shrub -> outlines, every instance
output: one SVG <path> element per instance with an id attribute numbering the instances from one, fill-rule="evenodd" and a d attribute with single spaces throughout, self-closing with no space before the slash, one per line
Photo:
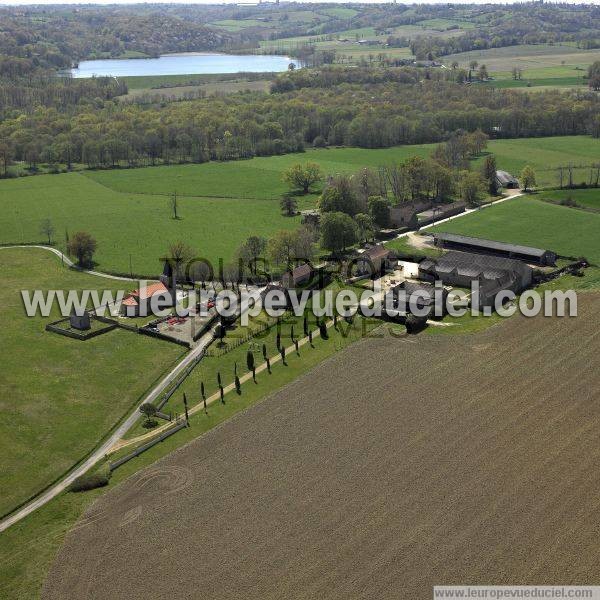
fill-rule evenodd
<path id="1" fill-rule="evenodd" d="M 425 328 L 427 321 L 427 317 L 418 317 L 412 314 L 408 314 L 405 325 L 408 334 L 415 334 L 421 331 Z"/>
<path id="2" fill-rule="evenodd" d="M 327 143 L 324 137 L 320 135 L 319 135 L 313 139 L 313 147 L 317 148 L 321 148 L 326 147 Z"/>
<path id="3" fill-rule="evenodd" d="M 91 490 L 108 485 L 110 477 L 110 473 L 104 473 L 96 472 L 94 473 L 87 473 L 75 479 L 68 488 L 72 492 L 78 492 Z"/>

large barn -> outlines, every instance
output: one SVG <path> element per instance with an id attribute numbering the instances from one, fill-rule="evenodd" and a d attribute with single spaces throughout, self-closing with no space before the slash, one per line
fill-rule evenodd
<path id="1" fill-rule="evenodd" d="M 437 259 L 426 259 L 419 265 L 419 272 L 420 278 L 426 281 L 440 280 L 446 285 L 470 288 L 476 280 L 480 286 L 478 294 L 472 297 L 472 302 L 477 302 L 480 307 L 493 306 L 498 292 L 511 290 L 517 295 L 532 284 L 533 270 L 529 265 L 517 260 L 482 254 L 452 251 Z"/>
<path id="2" fill-rule="evenodd" d="M 432 315 L 435 308 L 435 289 L 433 285 L 429 283 L 421 281 L 417 282 L 408 280 L 400 283 L 389 290 L 385 296 L 385 310 L 387 315 L 392 318 L 399 317 L 404 317 L 413 312 L 413 308 L 417 308 L 419 312 L 426 309 Z M 441 294 L 441 298 L 444 303 L 448 294 L 447 290 L 442 289 Z"/>
<path id="3" fill-rule="evenodd" d="M 501 257 L 515 259 L 532 264 L 544 265 L 554 265 L 557 257 L 555 253 L 549 250 L 496 241 L 461 235 L 450 233 L 435 233 L 433 236 L 435 245 L 441 248 L 495 255 Z"/>

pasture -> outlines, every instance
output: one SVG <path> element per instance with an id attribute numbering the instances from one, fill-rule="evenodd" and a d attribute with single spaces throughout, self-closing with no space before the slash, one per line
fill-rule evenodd
<path id="1" fill-rule="evenodd" d="M 179 100 L 189 98 L 190 93 L 202 92 L 207 95 L 216 94 L 228 94 L 248 91 L 269 92 L 271 81 L 270 77 L 265 79 L 251 80 L 243 79 L 227 81 L 219 81 L 203 83 L 195 85 L 172 86 L 158 89 L 151 89 L 145 88 L 133 89 L 126 95 L 117 97 L 119 101 L 129 101 L 138 99 L 142 99 L 149 96 L 154 102 L 158 96 L 162 100 L 168 101 Z"/>
<path id="2" fill-rule="evenodd" d="M 3 459 L 3 467 L 0 473 L 0 515 L 5 513 L 50 483 L 86 455 L 130 409 L 152 384 L 182 353 L 182 347 L 121 330 L 115 330 L 86 341 L 75 340 L 43 330 L 46 324 L 61 317 L 56 309 L 50 317 L 26 317 L 19 290 L 35 290 L 130 289 L 133 284 L 102 279 L 67 269 L 57 257 L 44 250 L 31 248 L 19 249 L 1 248 L 0 265 L 4 283 L 0 291 L 2 343 L 0 347 L 0 360 L 3 366 L 0 381 L 0 406 L 3 416 L 0 426 L 0 447 Z"/>
<path id="3" fill-rule="evenodd" d="M 577 206 L 600 211 L 600 189 L 563 189 L 561 190 L 545 190 L 539 193 L 539 198 L 543 200 L 549 200 L 558 203 L 570 201 L 575 202 Z"/>
<path id="4" fill-rule="evenodd" d="M 187 196 L 203 196 L 247 198 L 275 198 L 285 191 L 285 186 L 280 177 L 286 168 L 299 162 L 313 161 L 320 164 L 325 174 L 354 172 L 363 167 L 372 167 L 402 161 L 413 155 L 427 156 L 436 145 L 430 144 L 378 149 L 344 148 L 333 148 L 321 150 L 309 150 L 304 153 L 229 162 L 110 171 L 87 171 L 86 175 L 118 192 L 170 193 L 175 189 Z M 536 171 L 538 186 L 549 187 L 558 184 L 556 167 L 570 163 L 576 166 L 592 164 L 600 154 L 600 140 L 586 136 L 566 136 L 560 137 L 490 140 L 487 150 L 496 156 L 498 167 L 518 175 L 526 164 L 533 166 Z M 576 181 L 587 179 L 587 169 L 576 169 Z M 475 168 L 483 161 L 482 157 L 474 161 Z"/>
<path id="5" fill-rule="evenodd" d="M 459 337 L 439 336 L 364 341 L 330 359 L 267 400 L 199 438 L 102 496 L 87 512 L 80 525 L 69 534 L 44 586 L 44 598 L 113 597 L 126 587 L 130 598 L 189 594 L 201 588 L 204 597 L 224 599 L 250 595 L 262 598 L 427 598 L 435 583 L 477 584 L 485 577 L 499 584 L 592 583 L 600 565 L 596 536 L 600 474 L 593 467 L 600 457 L 595 425 L 600 409 L 594 399 L 599 370 L 577 368 L 597 360 L 600 295 L 582 293 L 578 319 L 513 318 L 479 335 Z M 180 571 L 156 562 L 162 552 L 178 563 Z M 556 544 L 575 535 L 578 544 Z M 240 561 L 251 545 L 252 555 Z"/>
<path id="6" fill-rule="evenodd" d="M 531 246 L 552 250 L 562 255 L 576 257 L 583 256 L 597 265 L 600 264 L 600 245 L 598 235 L 600 231 L 600 215 L 562 206 L 552 204 L 530 197 L 519 197 L 494 206 L 489 207 L 429 229 L 428 232 L 442 231 Z"/>
<path id="7" fill-rule="evenodd" d="M 55 226 L 57 246 L 64 247 L 65 232 L 88 231 L 98 239 L 98 248 L 95 258 L 100 270 L 147 275 L 156 274 L 169 243 L 181 239 L 196 248 L 200 254 L 214 260 L 221 258 L 229 262 L 239 244 L 252 234 L 268 237 L 278 230 L 298 227 L 301 219 L 285 217 L 280 212 L 279 197 L 287 189 L 281 174 L 293 164 L 314 161 L 321 165 L 324 175 L 355 172 L 366 166 L 374 167 L 404 160 L 413 155 L 427 156 L 435 146 L 430 144 L 379 149 L 341 148 L 310 150 L 304 153 L 229 162 L 163 166 L 39 176 L 0 181 L 0 243 L 42 242 L 44 238 L 39 231 L 41 219 L 50 218 Z M 581 136 L 490 141 L 488 151 L 496 155 L 498 167 L 518 174 L 525 164 L 531 164 L 536 170 L 539 186 L 557 185 L 556 166 L 567 163 L 590 164 L 600 153 L 600 140 Z M 175 190 L 179 196 L 179 219 L 175 220 L 168 205 L 170 196 Z M 317 196 L 298 196 L 300 210 L 314 206 Z M 587 170 L 575 170 L 578 178 L 587 179 Z M 482 157 L 473 164 L 478 168 Z"/>
<path id="8" fill-rule="evenodd" d="M 318 11 L 320 14 L 324 14 L 331 17 L 344 19 L 348 19 L 353 17 L 357 15 L 359 12 L 351 8 L 343 7 L 335 7 L 333 8 L 326 8 Z"/>
<path id="9" fill-rule="evenodd" d="M 245 28 L 264 27 L 264 22 L 259 20 L 251 19 L 227 19 L 223 20 L 217 21 L 209 24 L 226 30 L 232 32 L 237 32 Z"/>
<path id="10" fill-rule="evenodd" d="M 519 67 L 525 70 L 530 69 L 538 69 L 546 67 L 562 67 L 566 66 L 586 68 L 595 61 L 600 60 L 600 49 L 582 50 L 572 46 L 539 44 L 540 45 L 521 45 L 465 52 L 450 55 L 443 57 L 444 64 L 450 65 L 454 60 L 458 61 L 460 67 L 468 68 L 470 62 L 474 60 L 480 64 L 485 64 L 489 71 L 509 71 L 514 67 Z"/>
<path id="11" fill-rule="evenodd" d="M 270 236 L 275 230 L 296 228 L 300 222 L 299 217 L 288 218 L 281 215 L 278 201 L 269 199 L 253 200 L 230 198 L 178 198 L 180 219 L 174 219 L 167 196 L 117 192 L 77 173 L 46 176 L 1 182 L 3 212 L 0 218 L 1 243 L 20 243 L 26 241 L 47 241 L 39 232 L 40 220 L 50 218 L 56 230 L 55 241 L 60 248 L 65 248 L 65 232 L 88 231 L 98 240 L 98 247 L 95 259 L 99 269 L 128 274 L 132 271 L 136 274 L 154 276 L 162 271 L 160 258 L 164 256 L 170 243 L 181 239 L 192 246 L 202 255 L 216 261 L 219 257 L 229 262 L 240 243 L 252 235 Z M 177 180 L 173 180 L 171 188 L 175 190 Z M 27 205 L 23 204 L 23 197 L 27 198 Z M 37 210 L 28 210 L 33 204 Z"/>
<path id="12" fill-rule="evenodd" d="M 152 89 L 163 90 L 168 93 L 169 88 L 211 85 L 215 86 L 221 84 L 244 81 L 268 80 L 271 81 L 276 74 L 274 73 L 231 73 L 229 74 L 191 74 L 169 75 L 129 76 L 121 78 L 126 84 L 130 93 L 139 90 L 147 90 Z"/>
<path id="13" fill-rule="evenodd" d="M 575 167 L 582 167 L 574 169 L 574 178 L 577 183 L 588 180 L 589 174 L 589 168 L 584 168 L 597 161 L 600 154 L 600 139 L 583 136 L 563 136 L 565 137 L 529 138 L 494 140 L 488 144 L 487 151 L 495 155 L 497 163 L 499 169 L 507 170 L 517 176 L 525 165 L 529 164 L 535 169 L 538 187 L 549 187 L 558 186 L 559 182 L 557 167 L 566 165 L 570 163 Z M 480 165 L 483 157 L 474 161 L 474 165 Z"/>
<path id="14" fill-rule="evenodd" d="M 472 29 L 476 26 L 474 22 L 455 19 L 435 18 L 420 21 L 416 24 L 423 26 L 441 30 L 446 30 L 451 27 L 455 28 L 464 29 Z"/>

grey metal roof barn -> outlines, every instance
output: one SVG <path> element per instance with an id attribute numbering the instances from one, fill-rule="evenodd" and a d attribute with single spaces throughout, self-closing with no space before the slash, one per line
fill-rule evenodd
<path id="1" fill-rule="evenodd" d="M 436 246 L 448 249 L 453 249 L 487 254 L 491 254 L 507 258 L 511 258 L 541 265 L 553 265 L 557 257 L 555 253 L 549 250 L 485 239 L 449 233 L 435 233 L 433 235 Z"/>
<path id="2" fill-rule="evenodd" d="M 475 281 L 479 282 L 478 304 L 482 306 L 493 305 L 496 295 L 502 291 L 510 290 L 517 294 L 527 288 L 532 283 L 533 269 L 523 261 L 498 256 L 455 251 L 451 251 L 437 259 L 427 259 L 420 263 L 419 270 L 420 277 L 426 281 L 440 280 L 445 284 L 469 288 Z M 474 290 L 473 297 L 476 295 Z"/>
<path id="3" fill-rule="evenodd" d="M 519 182 L 513 175 L 506 171 L 500 170 L 496 170 L 496 179 L 499 185 L 506 188 L 519 188 Z"/>

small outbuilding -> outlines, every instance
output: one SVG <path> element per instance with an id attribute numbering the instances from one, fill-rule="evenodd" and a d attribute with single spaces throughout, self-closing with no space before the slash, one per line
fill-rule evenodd
<path id="1" fill-rule="evenodd" d="M 81 331 L 91 330 L 91 322 L 90 315 L 88 311 L 84 311 L 79 313 L 74 309 L 70 316 L 70 324 L 71 328 Z"/>
<path id="2" fill-rule="evenodd" d="M 428 210 L 432 208 L 432 202 L 406 202 L 398 205 L 394 206 L 389 209 L 390 223 L 393 228 L 416 228 L 419 224 L 418 214 Z"/>
<path id="3" fill-rule="evenodd" d="M 506 171 L 502 170 L 496 170 L 496 181 L 499 186 L 504 188 L 511 189 L 519 189 L 519 183 L 517 179 L 513 175 Z"/>
<path id="4" fill-rule="evenodd" d="M 285 273 L 282 277 L 282 286 L 286 289 L 294 289 L 302 286 L 308 283 L 311 279 L 314 272 L 310 264 L 304 263 Z"/>
<path id="5" fill-rule="evenodd" d="M 358 275 L 367 275 L 371 276 L 381 274 L 390 268 L 394 259 L 391 251 L 383 245 L 376 245 L 367 249 L 360 255 L 356 261 Z"/>

